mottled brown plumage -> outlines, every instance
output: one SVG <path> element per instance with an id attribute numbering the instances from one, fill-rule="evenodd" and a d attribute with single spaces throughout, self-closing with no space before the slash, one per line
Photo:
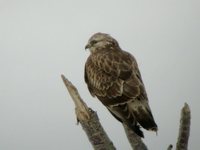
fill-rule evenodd
<path id="1" fill-rule="evenodd" d="M 107 108 L 116 119 L 123 123 L 129 126 L 137 134 L 142 137 L 144 136 L 142 131 L 140 130 L 140 126 L 148 130 L 157 131 L 157 126 L 152 115 L 148 102 L 148 100 L 144 85 L 138 67 L 137 63 L 135 59 L 132 55 L 127 52 L 123 51 L 119 46 L 117 41 L 108 34 L 100 33 L 96 33 L 89 39 L 88 43 L 85 48 L 90 49 L 91 53 L 86 62 L 85 67 L 85 80 L 87 84 L 89 90 L 92 96 L 96 96 Z"/>

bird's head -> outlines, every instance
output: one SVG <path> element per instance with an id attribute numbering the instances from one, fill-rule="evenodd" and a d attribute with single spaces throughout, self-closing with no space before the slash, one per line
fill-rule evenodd
<path id="1" fill-rule="evenodd" d="M 115 48 L 118 47 L 118 42 L 112 37 L 108 34 L 102 33 L 98 32 L 100 33 L 94 33 L 96 34 L 92 35 L 87 44 L 85 47 L 85 49 L 89 49 L 91 52 L 92 53 L 98 51 L 96 50 L 101 50 L 107 48 L 113 48 L 111 47 Z"/>

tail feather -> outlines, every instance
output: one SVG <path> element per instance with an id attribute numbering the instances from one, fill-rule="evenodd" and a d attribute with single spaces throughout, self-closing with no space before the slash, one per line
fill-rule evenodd
<path id="1" fill-rule="evenodd" d="M 108 109 L 113 116 L 119 121 L 122 123 L 126 124 L 129 128 L 133 130 L 137 135 L 143 138 L 144 138 L 144 134 L 143 133 L 140 129 L 140 127 L 137 122 L 135 117 L 134 116 L 129 110 L 127 104 L 123 104 L 109 108 Z"/>
<path id="2" fill-rule="evenodd" d="M 144 138 L 144 134 L 143 133 L 140 129 L 139 125 L 133 125 L 135 126 L 131 125 L 132 126 L 129 125 L 130 128 L 139 136 L 143 138 Z"/>
<path id="3" fill-rule="evenodd" d="M 128 103 L 123 103 L 112 105 L 106 106 L 107 108 L 110 112 L 116 119 L 124 124 L 125 124 L 137 134 L 138 136 L 143 137 L 144 137 L 144 135 L 140 128 L 140 126 L 147 130 L 156 131 L 157 131 L 157 126 L 155 122 L 149 106 L 148 103 L 148 101 L 143 101 L 133 100 L 131 101 L 126 102 Z"/>
<path id="4" fill-rule="evenodd" d="M 157 125 L 154 120 L 153 116 L 149 107 L 147 103 L 145 107 L 145 105 L 141 105 L 139 104 L 136 108 L 135 105 L 133 109 L 131 109 L 133 113 L 136 118 L 137 122 L 144 128 L 147 130 L 155 131 L 155 133 L 158 129 L 157 130 Z"/>

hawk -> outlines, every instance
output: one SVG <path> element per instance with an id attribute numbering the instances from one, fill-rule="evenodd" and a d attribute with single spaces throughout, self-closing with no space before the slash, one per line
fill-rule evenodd
<path id="1" fill-rule="evenodd" d="M 148 103 L 148 99 L 139 69 L 135 58 L 129 53 L 121 49 L 117 41 L 112 37 L 108 34 L 102 33 L 96 33 L 89 39 L 88 43 L 84 49 L 89 49 L 91 53 L 86 62 L 85 67 L 85 81 L 88 87 L 89 91 L 93 97 L 97 97 L 116 119 L 125 124 L 137 134 L 141 137 L 144 137 L 143 133 L 140 129 L 140 126 L 148 130 L 157 131 L 157 126 L 155 122 Z"/>

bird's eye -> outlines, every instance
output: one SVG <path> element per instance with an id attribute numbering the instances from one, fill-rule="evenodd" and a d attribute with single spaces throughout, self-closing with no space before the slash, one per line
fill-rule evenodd
<path id="1" fill-rule="evenodd" d="M 97 43 L 97 41 L 96 40 L 92 40 L 91 43 L 91 45 L 93 45 Z"/>

